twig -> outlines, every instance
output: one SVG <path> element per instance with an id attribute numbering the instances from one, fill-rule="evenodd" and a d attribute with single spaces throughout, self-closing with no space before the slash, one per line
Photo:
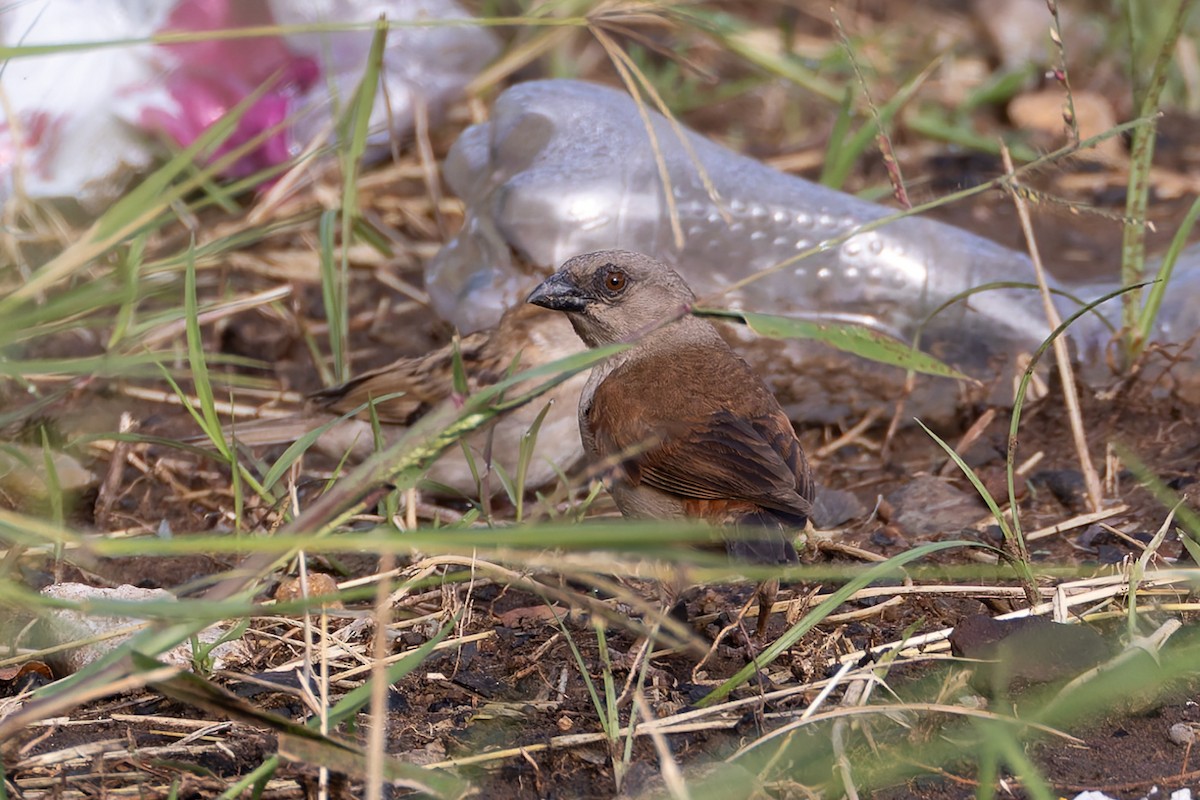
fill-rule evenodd
<path id="1" fill-rule="evenodd" d="M 996 410 L 990 407 L 972 424 L 955 445 L 954 450 L 961 455 L 979 439 L 994 420 L 996 415 Z M 944 477 L 952 474 L 957 466 L 949 458 L 939 471 L 939 475 Z"/>
<path id="2" fill-rule="evenodd" d="M 110 525 L 112 508 L 117 498 L 130 449 L 131 443 L 123 439 L 116 442 L 113 448 L 105 478 L 99 490 L 95 514 L 97 527 L 103 530 Z M 122 412 L 119 423 L 119 432 L 123 434 L 128 433 L 136 429 L 137 424 L 128 412 Z"/>
<path id="3" fill-rule="evenodd" d="M 383 795 L 383 767 L 386 756 L 385 747 L 389 705 L 387 696 L 391 686 L 386 679 L 389 646 L 387 631 L 391 616 L 391 584 L 389 579 L 379 581 L 377 588 L 374 616 L 375 621 L 371 663 L 371 690 L 369 708 L 370 725 L 367 734 L 366 797 L 370 800 L 380 800 Z M 381 556 L 380 571 L 386 574 L 395 566 L 395 554 L 386 553 Z"/>
<path id="4" fill-rule="evenodd" d="M 858 800 L 859 796 L 854 783 L 850 760 L 846 752 L 845 741 L 849 720 L 845 717 L 838 717 L 833 724 L 831 732 L 831 742 L 835 757 L 836 769 L 841 779 L 842 788 L 845 793 L 847 800 Z M 863 695 L 866 684 L 864 680 L 856 680 L 849 685 L 841 703 L 843 707 L 859 706 Z"/>
<path id="5" fill-rule="evenodd" d="M 648 734 L 657 752 L 660 768 L 664 783 L 671 797 L 675 800 L 690 800 L 691 796 L 678 764 L 675 760 L 664 735 L 660 730 L 649 728 Z M 643 718 L 648 720 L 654 718 L 642 691 L 638 690 L 635 695 L 635 701 Z"/>
<path id="6" fill-rule="evenodd" d="M 874 424 L 882 414 L 882 410 L 879 406 L 870 410 L 862 419 L 851 428 L 833 440 L 825 444 L 813 452 L 813 457 L 819 459 L 828 457 L 844 446 L 859 441 L 859 437 Z"/>
<path id="7" fill-rule="evenodd" d="M 1074 442 L 1093 512 L 1099 512 L 1103 505 L 1103 496 L 1100 478 L 1089 453 L 1067 341 L 1064 337 L 1056 337 L 1053 345 Z M 1062 321 L 1052 299 L 1033 229 L 1027 205 L 1017 183 L 1015 169 L 1007 147 L 1002 140 L 1000 145 L 1004 168 L 1010 180 L 1005 184 L 1015 205 L 1035 272 L 1046 318 L 1050 329 L 1057 329 Z"/>
<path id="8" fill-rule="evenodd" d="M 1092 513 L 1082 514 L 1027 534 L 1025 538 L 1030 541 L 1053 535 L 1069 530 L 1086 526 L 1118 515 L 1127 511 L 1129 507 L 1125 503 L 1111 508 Z"/>

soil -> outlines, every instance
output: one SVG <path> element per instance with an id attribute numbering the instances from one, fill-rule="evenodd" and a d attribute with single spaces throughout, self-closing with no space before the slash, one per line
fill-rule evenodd
<path id="1" fill-rule="evenodd" d="M 487 798 L 656 797 L 672 790 L 665 761 L 683 768 L 692 797 L 836 797 L 844 785 L 836 757 L 847 757 L 859 792 L 882 799 L 975 797 L 989 740 L 972 721 L 942 713 L 909 716 L 902 727 L 877 720 L 851 725 L 826 720 L 801 728 L 777 750 L 765 740 L 747 755 L 730 758 L 804 711 L 840 656 L 946 628 L 972 615 L 1025 608 L 1024 597 L 977 592 L 860 597 L 838 609 L 852 618 L 817 625 L 736 696 L 748 701 L 711 728 L 636 739 L 618 787 L 624 738 L 611 748 L 603 737 L 563 738 L 602 730 L 587 680 L 601 684 L 607 659 L 620 694 L 651 622 L 629 600 L 541 572 L 535 582 L 478 575 L 471 583 L 445 582 L 396 604 L 390 651 L 397 653 L 424 645 L 453 616 L 453 647 L 431 654 L 389 691 L 385 750 L 418 765 L 466 759 L 455 771 Z M 89 700 L 0 743 L 6 787 L 17 797 L 216 797 L 281 750 L 278 731 L 225 700 L 185 702 L 167 685 Z M 822 486 L 862 505 L 831 534 L 811 536 L 803 560 L 844 572 L 872 554 L 888 558 L 926 543 L 964 539 L 1000 548 L 1003 540 L 973 488 L 924 432 L 908 425 L 887 436 L 891 405 L 858 434 L 794 419 Z M 1188 671 L 1200 645 L 1183 592 L 1138 615 L 1136 633 L 1145 636 L 1173 617 L 1184 622 L 1156 662 L 1147 658 L 1131 667 L 1148 688 L 1090 700 L 1090 707 L 1057 719 L 1055 732 L 1024 731 L 1025 752 L 1055 795 L 1098 789 L 1117 799 L 1200 785 L 1200 757 L 1171 739 L 1172 725 L 1200 725 L 1200 674 Z M 1073 580 L 1117 574 L 1140 556 L 1170 511 L 1113 449 L 1123 446 L 1174 492 L 1194 486 L 1200 465 L 1200 417 L 1195 406 L 1164 388 L 1165 355 L 1151 354 L 1135 374 L 1082 389 L 1082 413 L 1092 456 L 1114 465 L 1106 500 L 1127 506 L 1115 516 L 1031 541 L 1031 559 L 1048 586 L 1055 568 Z M 121 467 L 116 490 L 81 496 L 70 519 L 83 530 L 186 533 L 229 531 L 232 505 L 229 473 L 195 452 L 151 443 Z M 747 641 L 735 630 L 720 646 L 708 647 L 754 596 L 751 584 L 711 584 L 685 596 L 693 647 L 654 655 L 647 670 L 646 702 L 659 717 L 684 712 L 784 633 L 791 619 L 776 613 L 764 642 Z M 204 280 L 205 296 L 259 291 L 286 281 L 295 288 L 286 317 L 253 311 L 205 328 L 211 352 L 262 357 L 271 368 L 229 372 L 269 380 L 280 392 L 305 393 L 322 385 L 304 337 L 322 325 L 320 286 L 308 279 L 288 281 L 230 267 Z M 393 263 L 358 265 L 350 297 L 355 370 L 426 352 L 450 339 L 446 327 L 379 271 L 419 288 L 421 260 L 432 248 L 413 247 Z M 1061 523 L 1088 510 L 1060 387 L 1052 381 L 1048 395 L 1024 410 L 1015 462 L 1041 458 L 1018 482 L 1020 520 L 1026 532 Z M 180 440 L 198 432 L 186 410 L 127 390 L 167 388 L 155 381 L 78 381 L 24 422 L 14 439 L 72 441 L 88 430 L 116 430 L 119 413 L 130 412 L 145 434 Z M 300 721 L 309 713 L 299 673 L 269 671 L 303 657 L 304 628 L 286 615 L 255 618 L 246 637 L 253 655 L 216 673 L 212 680 L 255 708 Z M 26 556 L 18 566 L 31 589 L 56 581 L 163 588 L 195 597 L 208 579 L 238 565 L 233 556 L 87 558 L 70 555 L 62 561 Z M 1073 190 L 1072 201 L 1099 207 L 1107 216 L 1038 206 L 1039 247 L 1072 278 L 1116 271 L 1123 200 L 1099 179 L 1094 190 Z M 962 664 L 918 660 L 891 668 L 877 694 L 930 703 L 976 698 L 982 711 L 1035 713 L 1064 683 L 1008 686 L 988 697 L 966 687 Z M 381 165 L 370 172 L 363 199 L 377 225 L 436 247 L 437 229 L 398 200 L 423 197 L 424 186 L 397 165 Z M 967 158 L 943 144 L 908 140 L 900 135 L 901 163 L 932 195 L 996 175 L 1000 165 L 986 156 Z M 1024 247 L 1010 201 L 998 193 L 941 208 L 935 215 L 1011 246 Z M 739 136 L 747 151 L 765 157 L 819 146 L 820 130 L 789 141 L 749 128 L 731 133 L 726 109 L 691 112 L 686 121 L 717 136 Z M 1009 409 L 1002 409 L 962 452 L 987 486 L 999 490 L 1008 448 Z M 318 762 L 284 758 L 262 789 L 261 797 L 317 797 Z M 1165 118 L 1158 159 L 1178 173 L 1195 174 L 1200 165 L 1184 134 L 1197 121 L 1174 113 Z M 382 563 L 377 555 L 353 551 L 312 558 L 309 566 L 344 581 L 374 573 Z M 955 526 L 919 524 L 932 502 L 904 493 L 919 480 L 936 478 L 952 494 Z M 1188 197 L 1155 202 L 1151 248 L 1161 250 L 1191 201 Z M 268 240 L 244 254 L 257 264 L 311 249 L 313 239 L 297 235 Z M 1117 599 L 1090 623 L 1115 649 L 1127 631 L 1124 599 Z M 334 465 L 313 457 L 298 483 L 300 504 L 312 503 Z M 1157 548 L 1156 565 L 1194 566 L 1173 528 Z M 45 679 L 39 671 L 13 676 L 0 670 L 0 719 L 8 697 Z M 348 633 L 370 609 L 370 597 L 332 613 L 330 628 Z M 360 797 L 362 783 L 349 769 L 334 772 L 329 789 L 334 797 Z M 979 566 L 968 554 L 951 549 L 920 562 L 948 569 Z M 1076 164 L 1039 176 L 1043 190 L 1063 194 L 1061 180 L 1094 169 Z M 972 405 L 943 434 L 954 440 L 990 411 Z M 886 170 L 872 162 L 853 175 L 853 188 L 886 184 Z M 459 113 L 434 134 L 440 158 L 465 121 Z M 654 607 L 660 597 L 654 582 L 632 580 L 624 590 Z M 249 529 L 261 533 L 274 525 L 273 509 L 249 508 Z M 992 781 L 1023 797 L 1032 793 L 1008 767 Z M 838 587 L 812 582 L 784 586 L 784 600 Z M 605 602 L 612 611 L 603 659 L 594 625 Z M 59 338 L 38 346 L 69 356 L 90 352 Z M 238 220 L 210 210 L 198 222 L 215 230 Z M 338 733 L 365 744 L 367 717 Z M 868 2 L 863 10 L 883 20 L 903 12 Z M 746 96 L 754 107 L 770 104 L 768 87 Z M 361 675 L 334 682 L 335 696 L 362 682 Z M 105 476 L 110 462 L 93 454 L 89 467 Z M 415 554 L 399 565 L 412 571 L 428 563 Z M 623 725 L 635 704 L 627 697 L 617 712 Z M 359 631 L 355 644 L 369 655 L 369 634 Z M 492 515 L 503 520 L 512 512 L 498 500 Z M 945 4 L 908 2 L 927 14 Z M 825 706 L 844 700 L 844 682 Z M 504 758 L 480 755 L 513 748 Z M 999 131 L 1003 118 L 982 122 Z"/>

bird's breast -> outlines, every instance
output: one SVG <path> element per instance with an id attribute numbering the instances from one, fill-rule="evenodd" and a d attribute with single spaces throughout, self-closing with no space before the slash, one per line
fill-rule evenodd
<path id="1" fill-rule="evenodd" d="M 618 473 L 611 481 L 610 490 L 617 507 L 625 518 L 646 519 L 681 519 L 688 516 L 681 499 L 644 485 L 635 486 L 630 484 Z"/>
<path id="2" fill-rule="evenodd" d="M 603 458 L 605 454 L 599 452 L 591 423 L 590 416 L 595 399 L 595 395 L 598 388 L 612 371 L 613 367 L 609 362 L 615 360 L 611 358 L 593 367 L 581 392 L 578 407 L 578 423 L 584 450 L 587 455 L 594 459 Z"/>

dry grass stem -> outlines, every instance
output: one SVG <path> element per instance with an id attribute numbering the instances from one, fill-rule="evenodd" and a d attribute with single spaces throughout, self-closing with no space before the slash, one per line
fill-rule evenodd
<path id="1" fill-rule="evenodd" d="M 1095 512 L 1078 515 L 1058 523 L 1027 533 L 1025 537 L 1027 541 L 1033 541 L 1062 533 L 1066 531 L 1085 527 L 1122 514 L 1127 512 L 1130 508 L 1125 504 L 1118 504 L 1106 509 Z"/>
<path id="2" fill-rule="evenodd" d="M 663 780 L 669 794 L 673 800 L 691 800 L 691 795 L 681 770 L 672 753 L 671 748 L 662 732 L 652 727 L 648 732 L 658 757 L 660 770 Z M 642 692 L 638 690 L 633 697 L 643 719 L 653 719 L 654 716 Z"/>
<path id="3" fill-rule="evenodd" d="M 997 414 L 996 409 L 989 408 L 975 420 L 975 421 L 959 439 L 954 448 L 955 452 L 962 455 L 976 442 L 980 439 L 994 420 Z M 946 477 L 956 473 L 957 467 L 952 460 L 948 460 L 942 466 L 938 473 L 941 476 Z"/>
<path id="4" fill-rule="evenodd" d="M 877 422 L 884 412 L 882 408 L 878 407 L 872 409 L 858 422 L 839 436 L 816 449 L 812 454 L 813 459 L 821 459 L 826 458 L 841 448 L 856 443 L 868 449 L 878 450 L 881 445 L 862 439 L 863 435 Z"/>
<path id="5" fill-rule="evenodd" d="M 1072 434 L 1092 510 L 1097 513 L 1103 509 L 1103 496 L 1101 480 L 1091 458 L 1081 413 L 1076 382 L 1071 364 L 1068 343 L 1064 336 L 1057 336 L 1053 342 L 1053 346 Z M 1007 147 L 1001 141 L 1001 153 L 1005 170 L 1009 180 L 1006 184 L 1018 215 L 1025 238 L 1027 249 L 1034 267 L 1041 296 L 1045 315 L 1050 329 L 1056 329 L 1063 323 L 1053 302 L 1027 206 Z"/>

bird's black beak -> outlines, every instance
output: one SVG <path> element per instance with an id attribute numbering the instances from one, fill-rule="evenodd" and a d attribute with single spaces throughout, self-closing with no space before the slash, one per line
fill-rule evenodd
<path id="1" fill-rule="evenodd" d="M 557 271 L 534 289 L 528 297 L 526 302 L 552 310 L 567 312 L 581 312 L 588 306 L 588 299 L 566 274 Z"/>

